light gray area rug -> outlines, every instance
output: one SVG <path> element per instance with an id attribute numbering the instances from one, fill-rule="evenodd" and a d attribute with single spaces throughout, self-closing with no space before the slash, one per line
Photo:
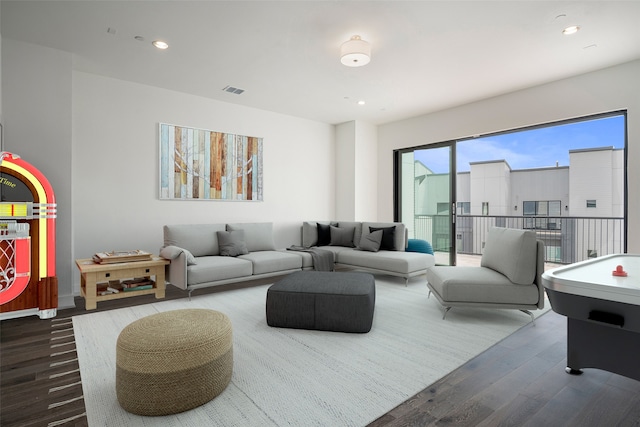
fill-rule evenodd
<path id="1" fill-rule="evenodd" d="M 362 426 L 374 420 L 528 323 L 531 317 L 514 310 L 452 309 L 442 321 L 442 308 L 434 298 L 427 299 L 428 290 L 421 278 L 413 279 L 406 288 L 402 280 L 376 275 L 376 305 L 372 331 L 366 334 L 354 334 L 275 328 L 268 327 L 265 318 L 266 285 L 177 300 L 77 316 L 73 320 L 88 422 L 90 426 L 319 426 Z M 166 417 L 144 417 L 127 413 L 118 404 L 115 391 L 115 352 L 117 336 L 124 327 L 137 319 L 159 312 L 184 308 L 206 308 L 221 311 L 229 316 L 233 326 L 234 368 L 231 382 L 225 391 L 211 402 L 190 411 Z"/>

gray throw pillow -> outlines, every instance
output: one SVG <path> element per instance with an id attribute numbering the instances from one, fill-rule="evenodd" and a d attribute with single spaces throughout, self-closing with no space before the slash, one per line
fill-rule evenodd
<path id="1" fill-rule="evenodd" d="M 302 246 L 309 247 L 317 245 L 318 237 L 317 226 L 315 222 L 304 222 L 302 232 Z"/>
<path id="2" fill-rule="evenodd" d="M 353 240 L 355 229 L 354 227 L 346 228 L 342 228 L 330 226 L 330 235 L 331 237 L 330 246 L 354 247 Z"/>
<path id="3" fill-rule="evenodd" d="M 390 227 L 369 227 L 369 230 L 371 233 L 379 230 L 383 231 L 383 235 L 381 244 L 380 249 L 394 251 L 396 250 L 395 243 L 395 232 L 396 226 L 392 226 Z"/>
<path id="4" fill-rule="evenodd" d="M 186 257 L 187 265 L 195 265 L 196 263 L 195 257 L 193 256 L 191 252 L 185 249 L 175 246 L 170 245 L 165 247 L 161 249 L 160 254 L 161 257 L 172 260 L 177 258 L 181 254 L 179 253 L 184 253 Z"/>
<path id="5" fill-rule="evenodd" d="M 380 248 L 383 235 L 383 230 L 379 230 L 372 232 L 362 236 L 360 243 L 357 249 L 365 251 L 377 252 Z"/>
<path id="6" fill-rule="evenodd" d="M 217 234 L 220 251 L 220 255 L 233 257 L 249 253 L 244 240 L 244 230 L 235 230 L 233 231 L 218 231 Z"/>
<path id="7" fill-rule="evenodd" d="M 226 230 L 231 231 L 244 230 L 244 239 L 247 250 L 251 252 L 260 251 L 269 251 L 276 250 L 273 238 L 273 228 L 272 223 L 268 222 L 269 223 L 238 223 L 232 224 L 230 223 L 226 225 Z"/>

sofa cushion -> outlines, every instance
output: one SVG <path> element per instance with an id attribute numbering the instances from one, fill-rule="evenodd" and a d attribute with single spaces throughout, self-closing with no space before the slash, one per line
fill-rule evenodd
<path id="1" fill-rule="evenodd" d="M 336 253 L 336 262 L 354 267 L 360 267 L 379 270 L 388 271 L 400 274 L 407 274 L 427 269 L 435 264 L 434 257 L 427 254 L 406 252 L 392 251 L 367 252 L 350 249 Z"/>
<path id="2" fill-rule="evenodd" d="M 355 229 L 354 227 L 340 227 L 330 226 L 330 238 L 331 236 L 330 245 L 335 246 L 354 247 L 353 239 L 354 235 Z"/>
<path id="3" fill-rule="evenodd" d="M 382 228 L 374 227 L 369 227 L 370 234 L 377 231 L 382 231 L 383 233 L 381 242 L 380 249 L 387 250 L 396 250 L 395 239 L 395 226 L 390 227 L 380 227 Z"/>
<path id="4" fill-rule="evenodd" d="M 342 246 L 323 246 L 321 247 L 317 247 L 320 249 L 332 252 L 334 255 L 334 262 L 337 262 L 337 258 L 339 253 L 346 251 L 347 252 L 352 251 L 355 249 Z"/>
<path id="5" fill-rule="evenodd" d="M 244 230 L 236 230 L 232 231 L 219 231 L 217 232 L 220 254 L 222 256 L 231 256 L 233 257 L 249 253 L 244 240 Z"/>
<path id="6" fill-rule="evenodd" d="M 302 246 L 307 247 L 311 247 L 317 245 L 318 236 L 317 225 L 315 222 L 303 222 L 302 237 Z"/>
<path id="7" fill-rule="evenodd" d="M 354 228 L 353 243 L 353 247 L 358 246 L 362 235 L 362 222 L 342 221 L 338 221 L 337 227 L 342 228 Z"/>
<path id="8" fill-rule="evenodd" d="M 359 245 L 357 249 L 365 251 L 376 252 L 380 249 L 381 244 L 383 236 L 383 230 L 379 230 L 377 231 L 365 234 L 361 237 Z"/>
<path id="9" fill-rule="evenodd" d="M 490 268 L 504 275 L 513 283 L 523 285 L 531 284 L 535 281 L 536 271 L 537 249 L 536 235 L 533 231 L 495 227 L 489 229 L 480 266 Z"/>
<path id="10" fill-rule="evenodd" d="M 330 244 L 331 240 L 330 228 L 331 226 L 327 224 L 318 223 L 316 224 L 317 232 L 317 240 L 315 244 L 318 246 L 325 246 Z"/>
<path id="11" fill-rule="evenodd" d="M 244 230 L 244 237 L 247 248 L 249 252 L 268 250 L 275 250 L 275 244 L 273 238 L 273 228 L 272 223 L 236 223 L 234 224 L 227 224 L 226 231 Z"/>
<path id="12" fill-rule="evenodd" d="M 185 254 L 187 265 L 192 265 L 196 264 L 195 257 L 186 249 L 175 246 L 166 246 L 160 250 L 160 256 L 166 259 L 172 260 L 177 258 L 181 253 Z"/>
<path id="13" fill-rule="evenodd" d="M 219 255 L 219 250 L 216 232 L 225 230 L 225 224 L 183 224 L 181 225 L 166 225 L 163 227 L 164 237 L 164 246 L 176 246 L 188 250 L 196 257 L 214 255 Z"/>
<path id="14" fill-rule="evenodd" d="M 247 260 L 253 264 L 253 274 L 256 275 L 289 270 L 300 269 L 302 268 L 302 259 L 299 255 L 292 253 L 288 253 L 276 251 L 259 251 L 239 256 L 240 259 Z"/>
<path id="15" fill-rule="evenodd" d="M 362 222 L 362 234 L 370 233 L 370 227 L 377 228 L 386 228 L 395 226 L 395 230 L 394 243 L 393 250 L 400 251 L 405 251 L 407 238 L 406 237 L 407 231 L 405 226 L 403 223 L 393 222 Z"/>
<path id="16" fill-rule="evenodd" d="M 237 257 L 215 256 L 208 256 L 204 257 L 199 257 L 196 265 L 187 267 L 187 285 L 193 285 L 217 281 L 244 277 L 252 275 L 252 263 L 248 260 L 244 260 Z"/>
<path id="17" fill-rule="evenodd" d="M 334 222 L 324 221 L 316 222 L 318 221 L 307 221 L 303 222 L 302 235 L 302 246 L 308 247 L 317 246 L 324 246 L 318 244 L 318 224 L 329 225 L 338 225 Z"/>
<path id="18" fill-rule="evenodd" d="M 512 304 L 538 304 L 539 292 L 537 285 L 532 284 L 527 286 L 515 285 L 504 275 L 492 269 L 484 267 L 444 266 L 436 266 L 427 270 L 427 281 L 444 302 L 460 302 L 481 303 Z"/>

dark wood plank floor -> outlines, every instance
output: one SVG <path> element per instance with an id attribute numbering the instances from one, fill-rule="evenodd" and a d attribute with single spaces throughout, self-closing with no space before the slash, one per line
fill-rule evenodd
<path id="1" fill-rule="evenodd" d="M 536 320 L 536 326 L 529 324 L 402 404 L 369 425 L 375 427 L 450 425 L 467 426 L 640 426 L 640 382 L 597 369 L 586 369 L 582 376 L 572 376 L 565 373 L 566 357 L 566 319 L 550 311 Z M 60 310 L 55 319 L 41 320 L 34 316 L 0 321 L 0 425 L 4 427 L 31 426 L 87 426 L 71 320 L 71 316 L 85 313 L 83 300 L 77 297 L 75 309 Z M 98 303 L 98 311 L 148 303 L 156 300 L 151 295 Z M 169 285 L 166 299 L 184 298 L 187 294 Z M 197 292 L 204 293 L 223 291 L 230 287 L 219 287 Z"/>

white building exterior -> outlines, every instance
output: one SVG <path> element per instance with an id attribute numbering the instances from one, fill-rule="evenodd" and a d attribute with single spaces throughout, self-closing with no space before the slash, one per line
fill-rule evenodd
<path id="1" fill-rule="evenodd" d="M 614 249 L 623 247 L 623 229 L 621 219 L 624 215 L 624 150 L 610 147 L 573 150 L 569 151 L 570 165 L 565 166 L 512 170 L 506 160 L 487 161 L 470 163 L 470 171 L 457 174 L 456 194 L 458 218 L 456 228 L 458 252 L 481 253 L 486 231 L 479 232 L 478 221 L 470 217 L 483 216 L 491 217 L 491 225 L 533 229 L 543 236 L 547 249 L 547 259 L 564 262 L 573 262 L 608 253 L 619 252 Z M 403 202 L 403 208 L 413 205 L 415 216 L 430 218 L 427 226 L 414 226 L 416 238 L 420 233 L 433 243 L 435 248 L 448 246 L 446 229 L 438 235 L 436 224 L 438 217 L 449 214 L 448 174 L 434 174 L 419 161 L 415 161 L 414 170 L 415 193 L 411 202 Z M 483 230 L 489 227 L 484 220 Z"/>

